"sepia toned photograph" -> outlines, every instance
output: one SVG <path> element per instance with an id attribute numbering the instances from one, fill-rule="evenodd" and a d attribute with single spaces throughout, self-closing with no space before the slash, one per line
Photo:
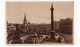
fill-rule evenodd
<path id="1" fill-rule="evenodd" d="M 45 45 L 43 44 L 55 45 L 59 44 L 63 45 L 67 44 L 69 45 L 73 45 L 74 43 L 74 31 L 73 29 L 74 25 L 73 27 L 74 22 L 73 24 L 74 18 L 74 2 L 72 1 L 54 1 L 56 2 L 48 1 L 43 1 L 45 2 L 41 1 L 26 1 L 24 2 L 6 2 L 6 43 L 9 44 L 41 44 Z"/>

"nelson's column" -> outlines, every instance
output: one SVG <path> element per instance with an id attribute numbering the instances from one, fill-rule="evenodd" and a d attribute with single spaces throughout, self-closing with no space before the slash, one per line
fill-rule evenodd
<path id="1" fill-rule="evenodd" d="M 54 21 L 53 17 L 54 19 L 53 12 L 54 8 L 53 7 L 53 3 L 52 3 L 51 7 L 50 11 L 51 9 L 51 29 L 50 33 L 51 37 L 49 37 L 54 39 L 54 32 L 55 34 L 54 27 Z"/>

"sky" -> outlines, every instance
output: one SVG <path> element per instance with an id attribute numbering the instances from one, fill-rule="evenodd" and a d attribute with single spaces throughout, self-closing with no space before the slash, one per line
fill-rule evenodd
<path id="1" fill-rule="evenodd" d="M 7 2 L 6 5 L 6 18 L 7 22 L 12 23 L 18 23 L 22 24 L 24 19 L 24 15 L 26 14 L 26 16 L 27 22 L 34 23 L 51 23 L 51 12 L 50 7 L 51 9 L 51 4 L 53 3 L 54 12 L 53 13 L 54 17 L 54 21 L 59 21 L 60 19 L 73 18 L 74 16 L 74 2 L 67 1 L 63 2 L 59 1 L 61 2 L 57 1 L 59 2 Z"/>

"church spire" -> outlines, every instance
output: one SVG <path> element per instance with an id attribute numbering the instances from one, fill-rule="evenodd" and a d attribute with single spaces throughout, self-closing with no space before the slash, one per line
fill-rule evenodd
<path id="1" fill-rule="evenodd" d="M 24 15 L 24 19 L 23 24 L 27 24 L 26 16 L 26 12 Z"/>

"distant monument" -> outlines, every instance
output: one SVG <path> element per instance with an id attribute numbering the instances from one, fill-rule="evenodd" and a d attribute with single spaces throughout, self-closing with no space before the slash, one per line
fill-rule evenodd
<path id="1" fill-rule="evenodd" d="M 51 30 L 54 30 L 54 24 L 53 13 L 54 8 L 53 7 L 53 3 L 51 6 L 51 10 L 50 8 L 51 12 Z"/>
<path id="2" fill-rule="evenodd" d="M 53 16 L 54 18 L 53 13 L 53 9 L 54 11 L 53 4 L 52 2 L 51 9 L 50 8 L 51 12 L 51 29 L 50 33 L 51 37 L 50 38 L 54 39 L 54 32 L 55 34 L 54 27 L 54 21 Z"/>

